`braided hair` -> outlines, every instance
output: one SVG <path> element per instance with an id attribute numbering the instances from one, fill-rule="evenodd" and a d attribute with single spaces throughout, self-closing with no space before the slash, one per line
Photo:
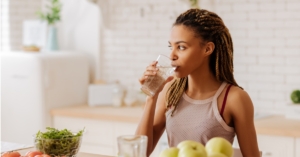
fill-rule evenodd
<path id="1" fill-rule="evenodd" d="M 197 37 L 201 37 L 204 41 L 211 42 L 215 43 L 215 48 L 209 58 L 209 66 L 210 70 L 219 82 L 227 81 L 226 82 L 233 85 L 238 86 L 234 78 L 233 73 L 233 45 L 230 33 L 220 17 L 215 13 L 202 9 L 190 9 L 185 12 L 179 15 L 176 20 L 173 26 L 179 25 L 183 25 L 193 30 Z M 173 108 L 171 115 L 172 116 L 178 105 L 178 102 L 180 99 L 187 86 L 187 77 L 182 78 L 176 78 L 168 90 L 166 95 L 167 105 L 167 109 Z"/>

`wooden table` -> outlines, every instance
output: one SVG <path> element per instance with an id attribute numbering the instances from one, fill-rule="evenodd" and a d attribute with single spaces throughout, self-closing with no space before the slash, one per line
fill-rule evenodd
<path id="1" fill-rule="evenodd" d="M 93 154 L 81 152 L 80 151 L 77 155 L 77 157 L 113 157 L 111 156 L 101 155 L 97 154 Z M 17 151 L 22 155 L 23 155 L 27 154 L 25 153 L 31 150 L 36 150 L 32 147 L 30 148 L 23 149 L 19 150 L 15 150 Z"/>

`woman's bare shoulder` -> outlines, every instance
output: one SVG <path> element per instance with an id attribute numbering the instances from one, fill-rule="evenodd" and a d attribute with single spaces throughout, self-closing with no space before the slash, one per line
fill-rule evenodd
<path id="1" fill-rule="evenodd" d="M 237 86 L 232 86 L 228 95 L 227 100 L 227 104 L 231 111 L 231 113 L 236 114 L 244 114 L 248 113 L 252 114 L 253 110 L 253 106 L 252 101 L 248 93 L 244 90 Z"/>
<path id="2" fill-rule="evenodd" d="M 251 99 L 250 98 L 250 97 L 247 92 L 243 89 L 237 86 L 232 86 L 230 90 L 230 94 L 228 95 L 228 99 L 230 100 L 232 99 L 236 101 L 241 100 Z"/>

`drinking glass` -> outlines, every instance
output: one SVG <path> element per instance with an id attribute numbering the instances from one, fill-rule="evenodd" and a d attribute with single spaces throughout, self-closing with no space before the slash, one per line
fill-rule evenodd
<path id="1" fill-rule="evenodd" d="M 174 71 L 174 67 L 171 66 L 171 59 L 168 57 L 164 55 L 159 55 L 157 59 L 156 58 L 157 63 L 156 67 L 159 69 L 156 75 L 154 76 L 148 76 L 148 77 L 142 85 L 141 90 L 146 94 L 149 96 L 154 96 L 163 83 L 165 82 L 168 77 L 172 75 Z"/>
<path id="2" fill-rule="evenodd" d="M 118 146 L 118 157 L 146 157 L 147 147 L 147 136 L 141 135 L 122 135 L 117 138 Z"/>

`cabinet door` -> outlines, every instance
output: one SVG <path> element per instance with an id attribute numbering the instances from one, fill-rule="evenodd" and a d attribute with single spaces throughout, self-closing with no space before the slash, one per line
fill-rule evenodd
<path id="1" fill-rule="evenodd" d="M 300 157 L 300 138 L 297 138 L 295 144 L 296 142 L 295 151 L 296 149 L 295 154 L 296 152 L 295 157 Z"/>
<path id="2" fill-rule="evenodd" d="M 97 120 L 80 118 L 70 117 L 59 116 L 55 116 L 53 119 L 53 124 L 55 128 L 62 129 L 66 128 L 72 131 L 76 131 L 81 130 L 85 127 L 85 131 L 83 135 L 83 138 L 80 150 L 82 152 L 98 154 L 109 155 L 115 155 L 113 149 L 115 139 L 114 136 L 114 125 L 112 122 L 106 121 Z"/>
<path id="3" fill-rule="evenodd" d="M 275 136 L 263 135 L 258 135 L 258 144 L 259 148 L 262 152 L 262 157 L 294 157 L 294 138 L 290 137 Z"/>
<path id="4" fill-rule="evenodd" d="M 115 136 L 128 135 L 134 135 L 136 131 L 138 124 L 136 123 L 130 123 L 120 122 L 116 122 L 114 123 L 115 127 Z"/>

